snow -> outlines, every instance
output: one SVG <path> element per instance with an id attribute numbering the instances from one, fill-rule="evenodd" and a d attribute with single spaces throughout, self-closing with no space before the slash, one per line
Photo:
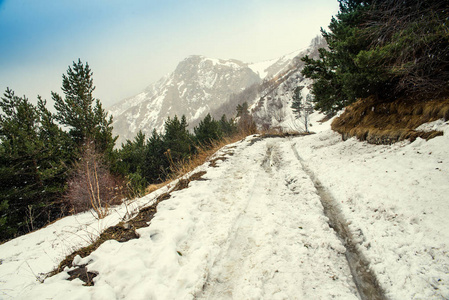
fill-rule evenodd
<path id="1" fill-rule="evenodd" d="M 446 229 L 449 225 L 448 215 L 449 211 L 449 129 L 448 122 L 440 121 L 426 126 L 433 127 L 436 123 L 444 132 L 444 136 L 435 138 L 429 141 L 418 139 L 414 143 L 402 142 L 387 146 L 372 145 L 352 139 L 342 142 L 340 136 L 330 130 L 296 141 L 297 150 L 308 166 L 319 178 L 321 182 L 339 203 L 352 232 L 360 239 L 359 249 L 371 263 L 370 268 L 376 275 L 388 298 L 393 299 L 449 299 L 449 234 Z"/>
<path id="2" fill-rule="evenodd" d="M 248 66 L 254 73 L 258 74 L 261 79 L 264 79 L 268 74 L 268 68 L 276 64 L 284 64 L 289 63 L 292 59 L 300 54 L 300 53 L 305 51 L 305 49 L 301 49 L 290 53 L 283 56 L 279 58 L 263 61 L 255 63 L 248 64 Z M 279 72 L 281 71 L 283 70 L 279 70 Z"/>
<path id="3" fill-rule="evenodd" d="M 446 121 L 445 123 L 444 120 L 440 119 L 435 121 L 423 124 L 415 129 L 418 131 L 424 131 L 426 132 L 435 130 L 439 131 L 443 131 L 446 125 Z"/>
<path id="4" fill-rule="evenodd" d="M 0 298 L 5 299 L 305 299 L 360 299 L 345 257 L 346 249 L 334 230 L 329 225 L 316 189 L 308 172 L 312 172 L 335 201 L 346 220 L 359 250 L 370 263 L 369 267 L 389 299 L 449 299 L 448 213 L 449 177 L 449 125 L 442 121 L 426 126 L 444 129 L 444 135 L 428 141 L 403 142 L 388 146 L 372 145 L 352 139 L 343 142 L 340 136 L 329 129 L 329 122 L 322 124 L 316 121 L 323 117 L 313 113 L 311 117 L 316 134 L 304 137 L 259 139 L 256 135 L 226 147 L 215 154 L 218 168 L 205 164 L 192 172 L 207 171 L 202 180 L 189 182 L 189 188 L 171 193 L 171 198 L 160 203 L 157 212 L 149 227 L 138 229 L 139 238 L 123 243 L 107 241 L 86 258 L 74 258 L 77 264 L 86 264 L 89 271 L 98 273 L 93 286 L 86 288 L 80 280 L 67 281 L 67 270 L 40 283 L 35 276 L 52 270 L 75 245 L 84 246 L 104 228 L 118 222 L 126 214 L 126 207 L 117 207 L 112 215 L 100 222 L 88 213 L 65 218 L 40 230 L 0 245 Z M 132 203 L 132 209 L 151 204 L 158 195 L 167 191 L 167 187 Z"/>
<path id="5" fill-rule="evenodd" d="M 263 79 L 267 76 L 268 72 L 267 69 L 279 60 L 280 59 L 272 59 L 274 60 L 269 60 L 256 63 L 249 64 L 248 66 L 254 73 L 258 74 L 261 79 Z"/>

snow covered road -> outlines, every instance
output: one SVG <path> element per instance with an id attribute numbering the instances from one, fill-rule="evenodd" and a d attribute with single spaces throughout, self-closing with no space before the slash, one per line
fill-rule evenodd
<path id="1" fill-rule="evenodd" d="M 215 247 L 219 246 L 218 252 L 210 261 L 207 267 L 207 278 L 203 291 L 196 292 L 195 296 L 200 299 L 327 299 L 334 298 L 357 299 L 347 264 L 344 255 L 345 249 L 329 227 L 319 199 L 309 178 L 302 170 L 285 140 L 277 139 L 267 139 L 258 142 L 240 153 L 223 168 L 215 178 L 213 194 L 217 195 L 219 201 L 223 201 L 226 207 L 215 212 L 223 218 L 211 225 L 209 235 L 203 239 L 212 239 Z"/>
<path id="2" fill-rule="evenodd" d="M 95 252 L 77 263 L 88 263 L 88 271 L 98 272 L 94 287 L 83 287 L 80 280 L 66 281 L 67 273 L 63 272 L 21 295 L 22 299 L 32 298 L 75 299 L 294 299 L 359 299 L 344 253 L 345 249 L 333 230 L 329 228 L 321 203 L 312 182 L 294 156 L 289 141 L 280 138 L 257 140 L 253 137 L 224 150 L 216 155 L 226 155 L 227 159 L 216 168 L 204 166 L 205 174 L 203 180 L 191 182 L 189 188 L 172 193 L 171 198 L 159 204 L 157 213 L 150 227 L 139 229 L 140 238 L 124 243 L 113 241 L 106 242 Z"/>
<path id="3" fill-rule="evenodd" d="M 223 148 L 211 159 L 218 167 L 208 162 L 191 173 L 206 172 L 199 180 L 191 181 L 188 188 L 170 192 L 175 183 L 135 201 L 132 207 L 117 207 L 111 215 L 99 222 L 89 213 L 67 217 L 42 229 L 0 245 L 0 299 L 280 299 L 360 299 L 346 257 L 354 253 L 365 260 L 364 272 L 372 274 L 382 289 L 381 295 L 388 299 L 449 299 L 449 209 L 449 122 L 440 121 L 425 125 L 444 131 L 444 135 L 428 141 L 403 142 L 392 145 L 375 146 L 352 139 L 344 141 L 324 124 L 321 133 L 304 137 L 260 139 L 254 136 Z M 83 246 L 101 230 L 117 223 L 131 209 L 151 205 L 157 197 L 169 191 L 171 197 L 159 204 L 149 227 L 137 229 L 140 238 L 121 243 L 110 239 L 89 256 L 74 258 L 77 265 L 87 264 L 88 271 L 98 273 L 93 286 L 86 287 L 81 280 L 67 281 L 69 269 L 40 283 L 40 274 L 52 270 L 74 245 Z M 335 219 L 340 220 L 347 233 L 342 235 L 346 248 L 329 224 L 336 228 Z M 360 289 L 360 277 L 355 275 Z"/>

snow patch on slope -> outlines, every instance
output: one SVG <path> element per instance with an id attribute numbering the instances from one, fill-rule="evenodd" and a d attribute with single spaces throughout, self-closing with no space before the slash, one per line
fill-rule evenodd
<path id="1" fill-rule="evenodd" d="M 344 248 L 328 225 L 315 189 L 291 151 L 292 143 L 306 165 L 335 199 L 347 221 L 360 250 L 370 262 L 370 269 L 376 276 L 389 299 L 449 299 L 449 232 L 449 208 L 447 204 L 449 169 L 449 124 L 438 123 L 444 134 L 429 141 L 402 142 L 391 145 L 372 145 L 352 139 L 342 141 L 341 136 L 331 131 L 328 122 L 320 125 L 319 134 L 290 139 L 267 139 L 259 141 L 253 137 L 222 149 L 215 157 L 227 157 L 226 161 L 218 160 L 219 169 L 206 164 L 196 169 L 207 171 L 203 181 L 192 181 L 188 189 L 172 193 L 172 197 L 158 206 L 158 212 L 149 227 L 137 230 L 141 238 L 123 243 L 109 241 L 78 263 L 89 263 L 88 271 L 99 271 L 94 287 L 84 287 L 80 280 L 66 281 L 68 269 L 41 284 L 36 279 L 43 278 L 40 274 L 50 271 L 76 246 L 84 246 L 106 227 L 115 224 L 131 209 L 151 204 L 154 198 L 167 190 L 163 189 L 138 200 L 133 206 L 115 208 L 111 215 L 99 222 L 89 213 L 67 217 L 42 229 L 0 245 L 0 299 L 111 299 L 123 297 L 131 299 L 191 299 L 195 298 L 276 299 L 331 299 L 357 299 L 344 258 Z M 312 120 L 321 118 L 314 114 Z"/>

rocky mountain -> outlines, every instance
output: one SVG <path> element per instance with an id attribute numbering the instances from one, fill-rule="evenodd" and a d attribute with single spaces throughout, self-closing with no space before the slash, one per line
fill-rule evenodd
<path id="1" fill-rule="evenodd" d="M 285 130 L 304 130 L 304 123 L 294 115 L 291 108 L 294 90 L 298 87 L 303 87 L 301 91 L 303 102 L 311 101 L 311 95 L 309 95 L 309 89 L 312 82 L 310 79 L 304 78 L 301 72 L 304 66 L 304 62 L 300 59 L 306 55 L 317 59 L 319 55 L 318 49 L 326 47 L 326 43 L 324 39 L 319 36 L 312 40 L 310 46 L 299 53 L 293 58 L 288 66 L 284 67 L 282 71 L 266 82 L 260 87 L 259 92 L 250 108 L 254 119 L 260 127 L 270 128 L 274 127 L 281 128 Z"/>
<path id="2" fill-rule="evenodd" d="M 281 102 L 284 103 L 290 94 L 289 89 L 300 79 L 301 57 L 316 51 L 318 44 L 313 42 L 310 47 L 304 50 L 294 52 L 277 59 L 256 63 L 246 63 L 236 60 L 230 60 L 214 59 L 196 55 L 190 56 L 179 63 L 175 71 L 149 86 L 142 92 L 132 97 L 123 100 L 109 109 L 114 118 L 114 128 L 115 134 L 119 135 L 118 145 L 133 137 L 140 130 L 149 135 L 153 130 L 162 131 L 165 120 L 169 117 L 185 115 L 191 129 L 210 112 L 214 118 L 219 118 L 224 114 L 230 117 L 234 116 L 236 106 L 244 102 L 250 103 L 260 125 L 268 120 L 267 115 L 272 113 L 276 114 Z M 281 108 L 287 108 L 283 103 Z M 277 124 L 275 121 L 269 124 Z M 282 95 L 286 97 L 278 97 Z"/>
<path id="3" fill-rule="evenodd" d="M 204 118 L 206 114 L 227 100 L 230 94 L 240 92 L 250 85 L 261 82 L 261 77 L 257 74 L 245 63 L 235 60 L 228 60 L 212 59 L 200 56 L 190 56 L 178 64 L 176 70 L 150 86 L 144 91 L 133 97 L 126 99 L 112 107 L 110 111 L 114 117 L 114 125 L 115 133 L 119 135 L 121 142 L 131 138 L 140 130 L 149 135 L 153 129 L 162 131 L 165 120 L 169 117 L 185 115 L 189 122 Z"/>
<path id="4" fill-rule="evenodd" d="M 327 47 L 325 40 L 320 36 L 316 36 L 311 42 L 308 48 L 290 54 L 268 64 L 265 61 L 266 70 L 273 70 L 275 66 L 279 68 L 276 71 L 266 76 L 262 82 L 256 85 L 251 86 L 239 93 L 230 95 L 229 100 L 224 103 L 217 109 L 210 113 L 216 118 L 224 114 L 231 115 L 235 112 L 235 107 L 239 104 L 246 102 L 250 105 L 250 109 L 254 119 L 259 128 L 271 128 L 275 127 L 284 130 L 304 130 L 304 123 L 294 115 L 291 108 L 293 95 L 294 90 L 299 86 L 303 88 L 301 92 L 304 103 L 311 100 L 311 94 L 309 95 L 309 88 L 312 82 L 311 80 L 303 77 L 301 73 L 305 63 L 300 59 L 306 55 L 313 58 L 318 58 L 319 54 L 318 49 Z"/>

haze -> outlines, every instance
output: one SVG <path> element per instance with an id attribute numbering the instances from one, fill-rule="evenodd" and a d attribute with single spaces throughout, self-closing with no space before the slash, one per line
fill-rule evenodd
<path id="1" fill-rule="evenodd" d="M 189 55 L 198 54 L 214 58 L 233 58 L 248 62 L 256 62 L 275 58 L 308 46 L 312 38 L 319 34 L 321 27 L 327 28 L 332 16 L 338 12 L 338 2 L 333 0 L 300 1 L 282 0 L 275 1 L 265 0 L 237 0 L 217 1 L 193 0 L 181 1 L 177 0 L 151 1 L 88 0 L 68 1 L 0 0 L 0 88 L 3 93 L 7 86 L 14 90 L 17 95 L 25 95 L 34 102 L 38 94 L 50 101 L 51 90 L 59 93 L 63 75 L 74 60 L 87 61 L 94 73 L 95 97 L 100 99 L 106 107 L 141 91 L 150 84 L 175 69 L 177 63 Z"/>

